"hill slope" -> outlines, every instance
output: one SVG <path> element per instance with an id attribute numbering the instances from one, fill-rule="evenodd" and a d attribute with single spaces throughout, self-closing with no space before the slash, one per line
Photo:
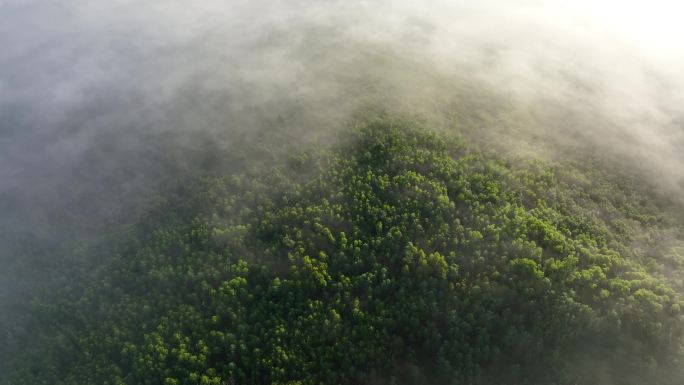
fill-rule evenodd
<path id="1" fill-rule="evenodd" d="M 110 254 L 97 273 L 35 306 L 31 335 L 5 384 L 347 384 L 364 383 L 547 384 L 671 384 L 682 376 L 683 317 L 681 291 L 684 252 L 666 241 L 672 233 L 682 235 L 682 225 L 634 180 L 601 171 L 599 167 L 550 164 L 532 160 L 513 162 L 483 152 L 449 136 L 431 132 L 414 122 L 385 117 L 368 121 L 348 131 L 337 146 L 294 154 L 277 167 L 191 181 L 163 196 L 147 218 L 118 236 L 111 248 L 85 251 Z"/>

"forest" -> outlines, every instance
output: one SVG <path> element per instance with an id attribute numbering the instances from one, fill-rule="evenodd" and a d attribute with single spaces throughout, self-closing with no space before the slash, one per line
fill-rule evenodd
<path id="1" fill-rule="evenodd" d="M 556 161 L 537 157 L 508 157 L 457 133 L 435 129 L 422 119 L 386 114 L 353 120 L 328 143 L 303 146 L 299 151 L 280 151 L 275 146 L 254 148 L 266 160 L 256 165 L 181 177 L 153 196 L 146 213 L 114 229 L 96 243 L 83 239 L 49 251 L 57 257 L 41 293 L 22 310 L 23 323 L 3 316 L 0 385 L 92 385 L 375 384 L 612 384 L 679 384 L 684 376 L 684 248 L 677 240 L 684 232 L 680 207 L 642 179 L 594 159 Z M 29 255 L 36 251 L 22 243 L 14 252 Z M 76 265 L 67 261 L 80 258 L 92 264 Z"/>

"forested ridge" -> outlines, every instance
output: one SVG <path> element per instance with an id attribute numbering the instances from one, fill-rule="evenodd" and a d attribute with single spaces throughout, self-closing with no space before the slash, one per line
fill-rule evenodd
<path id="1" fill-rule="evenodd" d="M 1 384 L 217 384 L 678 384 L 684 376 L 683 333 L 684 250 L 678 242 L 684 232 L 680 215 L 639 180 L 589 161 L 565 163 L 499 156 L 456 136 L 431 130 L 415 120 L 385 116 L 366 120 L 340 133 L 336 145 L 301 150 L 272 166 L 181 180 L 177 188 L 161 193 L 143 219 L 112 234 L 106 244 L 71 252 L 100 254 L 102 263 L 88 275 L 34 301 L 26 333 L 18 338 L 21 352 L 12 358 Z"/>

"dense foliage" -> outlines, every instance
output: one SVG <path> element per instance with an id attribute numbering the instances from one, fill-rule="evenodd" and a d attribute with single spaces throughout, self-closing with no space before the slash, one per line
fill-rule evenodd
<path id="1" fill-rule="evenodd" d="M 49 301 L 37 302 L 30 341 L 5 384 L 347 384 L 370 383 L 503 384 L 671 384 L 682 378 L 683 303 L 680 295 L 684 257 L 664 239 L 677 227 L 670 215 L 638 192 L 637 181 L 607 176 L 589 166 L 584 169 L 535 161 L 509 162 L 400 119 L 385 118 L 369 121 L 345 132 L 344 141 L 328 150 L 305 151 L 272 168 L 195 181 L 161 197 L 148 217 L 113 240 L 116 250 L 98 248 L 81 252 L 113 254 L 92 278 L 74 282 Z"/>

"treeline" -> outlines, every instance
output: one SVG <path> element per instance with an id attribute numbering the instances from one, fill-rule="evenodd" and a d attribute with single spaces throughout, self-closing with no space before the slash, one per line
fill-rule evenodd
<path id="1" fill-rule="evenodd" d="M 600 384 L 676 384 L 684 377 L 682 347 L 684 327 L 681 295 L 684 253 L 668 241 L 684 230 L 676 218 L 628 179 L 601 171 L 530 160 L 515 162 L 484 153 L 458 139 L 429 130 L 410 120 L 386 117 L 369 120 L 345 131 L 336 147 L 295 153 L 276 167 L 233 173 L 224 177 L 192 180 L 160 197 L 145 220 L 120 232 L 107 246 L 81 252 L 109 254 L 94 276 L 71 282 L 50 299 L 35 303 L 23 351 L 13 362 L 4 384 L 215 384 Z"/>

